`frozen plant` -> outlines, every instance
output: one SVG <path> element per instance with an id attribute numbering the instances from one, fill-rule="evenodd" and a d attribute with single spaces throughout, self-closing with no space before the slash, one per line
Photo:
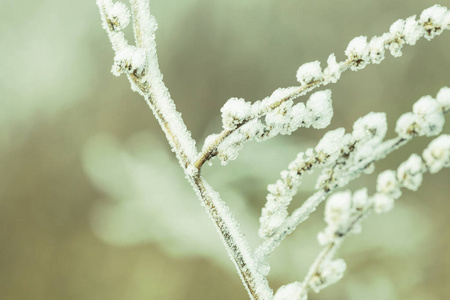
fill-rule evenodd
<path id="1" fill-rule="evenodd" d="M 318 61 L 303 64 L 297 71 L 298 86 L 277 89 L 269 96 L 253 103 L 241 98 L 230 98 L 221 109 L 223 130 L 206 138 L 199 152 L 163 81 L 157 58 L 155 35 L 158 26 L 155 19 L 150 13 L 149 0 L 130 0 L 131 10 L 124 3 L 107 0 L 97 0 L 104 28 L 108 34 L 115 54 L 112 70 L 114 75 L 126 74 L 132 89 L 142 95 L 152 110 L 181 166 L 185 176 L 213 221 L 251 299 L 307 299 L 309 290 L 317 292 L 341 279 L 346 269 L 345 261 L 334 256 L 347 235 L 361 232 L 361 221 L 372 212 L 383 213 L 392 209 L 403 188 L 417 191 L 422 181 L 422 174 L 426 172 L 434 173 L 450 165 L 450 135 L 441 134 L 445 120 L 444 115 L 450 111 L 450 88 L 443 87 L 435 98 L 428 96 L 420 98 L 409 112 L 399 117 L 395 130 L 398 136 L 386 141 L 387 123 L 385 113 L 370 113 L 356 120 L 351 133 L 340 128 L 327 132 L 316 146 L 299 153 L 275 183 L 268 186 L 267 202 L 262 209 L 259 233 L 262 243 L 253 252 L 239 228 L 239 224 L 227 205 L 201 175 L 202 167 L 216 157 L 224 164 L 236 158 L 245 142 L 253 140 L 261 142 L 280 134 L 290 134 L 301 127 L 324 128 L 328 126 L 333 115 L 331 90 L 314 91 L 318 88 L 338 81 L 342 73 L 348 70 L 358 71 L 371 64 L 380 64 L 388 52 L 395 57 L 401 56 L 404 45 L 414 45 L 421 37 L 430 40 L 450 28 L 450 13 L 446 7 L 435 5 L 424 10 L 419 17 L 414 16 L 394 22 L 388 32 L 370 38 L 359 36 L 350 41 L 344 52 L 346 58 L 338 63 L 334 54 L 329 55 L 325 67 Z M 318 234 L 319 242 L 323 247 L 303 280 L 284 285 L 274 294 L 266 279 L 270 269 L 267 259 L 277 246 L 325 200 L 325 229 Z M 351 191 L 337 191 L 364 173 L 373 173 L 375 163 L 417 136 L 438 136 L 420 155 L 414 154 L 395 170 L 387 170 L 379 174 L 376 193 L 369 196 L 366 189 Z M 301 183 L 303 175 L 320 168 L 321 172 L 317 180 L 315 192 L 299 207 L 289 213 L 288 208 Z M 132 19 L 135 45 L 131 45 L 126 39 L 123 31 Z M 305 103 L 293 101 L 314 90 Z"/>

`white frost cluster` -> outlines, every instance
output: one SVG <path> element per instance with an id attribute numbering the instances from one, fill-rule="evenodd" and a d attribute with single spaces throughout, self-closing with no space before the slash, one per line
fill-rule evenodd
<path id="1" fill-rule="evenodd" d="M 307 294 L 301 282 L 294 282 L 289 284 L 281 286 L 277 291 L 275 295 L 274 296 L 273 300 L 307 300 Z"/>
<path id="2" fill-rule="evenodd" d="M 424 167 L 422 160 L 420 156 L 416 154 L 412 154 L 407 161 L 403 162 L 398 168 L 397 173 L 397 178 L 401 183 L 405 187 L 411 190 L 416 191 L 422 182 Z"/>
<path id="3" fill-rule="evenodd" d="M 306 103 L 298 103 L 294 105 L 293 100 L 289 98 L 293 91 L 292 87 L 287 89 L 278 89 L 269 97 L 261 101 L 257 101 L 253 105 L 243 99 L 233 98 L 229 99 L 221 109 L 223 128 L 233 132 L 218 145 L 216 154 L 224 166 L 229 161 L 235 159 L 244 142 L 252 140 L 260 141 L 264 141 L 280 134 L 286 135 L 290 134 L 301 127 L 321 129 L 329 125 L 333 115 L 333 111 L 330 90 L 320 91 L 312 94 Z M 208 137 L 203 149 L 209 149 L 217 135 L 213 135 Z M 263 123 L 259 118 L 265 116 Z"/>
<path id="4" fill-rule="evenodd" d="M 130 21 L 130 13 L 128 8 L 125 4 L 120 2 L 116 2 L 107 10 L 111 26 L 112 24 L 113 30 L 122 30 L 126 28 Z"/>
<path id="5" fill-rule="evenodd" d="M 361 229 L 359 223 L 355 221 L 356 216 L 365 211 L 368 207 L 369 199 L 367 193 L 367 189 L 363 188 L 352 194 L 350 191 L 338 192 L 331 195 L 328 199 L 325 206 L 324 217 L 327 226 L 323 231 L 318 234 L 318 240 L 321 245 L 326 245 L 341 238 L 349 233 L 359 233 Z"/>
<path id="6" fill-rule="evenodd" d="M 269 192 L 266 198 L 267 201 L 261 212 L 259 235 L 262 238 L 270 238 L 284 222 L 288 215 L 288 211 L 287 209 L 301 182 L 301 179 L 304 173 L 310 171 L 315 166 L 321 163 L 313 149 L 309 149 L 305 152 L 299 153 L 294 161 L 289 164 L 288 170 L 282 171 L 281 174 L 281 178 L 274 184 L 270 184 L 267 188 Z"/>
<path id="7" fill-rule="evenodd" d="M 428 168 L 430 173 L 435 173 L 439 171 L 444 167 L 450 167 L 450 135 L 442 135 L 435 139 L 434 139 L 424 151 L 422 155 L 426 165 Z"/>
<path id="8" fill-rule="evenodd" d="M 367 144 L 367 145 L 372 146 L 379 144 L 384 138 L 387 131 L 387 122 L 385 113 L 378 113 L 372 112 L 360 118 L 354 123 L 352 135 L 356 141 L 360 141 Z"/>
<path id="9" fill-rule="evenodd" d="M 445 28 L 449 26 L 449 13 L 446 7 L 445 7 L 439 5 L 435 5 L 423 11 L 420 16 L 419 23 L 424 27 L 425 31 L 425 39 L 430 40 L 434 37 L 442 33 Z"/>
<path id="10" fill-rule="evenodd" d="M 121 73 L 126 73 L 139 75 L 143 73 L 146 65 L 146 54 L 144 49 L 129 45 L 125 45 L 115 53 L 114 62 L 111 72 L 116 76 L 120 76 Z"/>
<path id="11" fill-rule="evenodd" d="M 355 71 L 363 68 L 369 63 L 368 59 L 369 53 L 368 48 L 367 37 L 363 36 L 359 36 L 350 41 L 346 50 L 345 49 L 345 54 L 350 60 L 354 61 L 350 68 Z"/>
<path id="12" fill-rule="evenodd" d="M 335 83 L 340 79 L 341 73 L 341 69 L 340 65 L 336 60 L 335 54 L 333 53 L 334 54 L 330 54 L 327 60 L 327 66 L 324 70 L 324 80 L 327 82 Z"/>
<path id="13" fill-rule="evenodd" d="M 236 126 L 242 123 L 247 120 L 251 117 L 251 103 L 247 102 L 241 98 L 230 98 L 221 109 L 222 117 L 223 129 L 230 130 L 236 128 Z"/>
<path id="14" fill-rule="evenodd" d="M 395 130 L 400 137 L 408 139 L 416 135 L 421 136 L 434 136 L 439 134 L 442 130 L 445 122 L 443 105 L 430 96 L 424 96 L 417 101 L 413 106 L 413 111 L 404 114 L 398 119 Z"/>
<path id="15" fill-rule="evenodd" d="M 321 267 L 318 274 L 314 275 L 311 280 L 309 285 L 313 291 L 317 293 L 324 288 L 330 285 L 335 283 L 341 279 L 346 269 L 346 264 L 344 260 L 340 259 L 336 259 L 336 260 L 324 262 Z"/>
<path id="16" fill-rule="evenodd" d="M 313 82 L 321 80 L 323 76 L 321 67 L 319 61 L 316 61 L 312 62 L 306 63 L 299 67 L 299 68 L 296 75 L 297 79 L 297 81 L 303 85 L 305 85 L 313 83 Z"/>
<path id="17" fill-rule="evenodd" d="M 423 11 L 419 19 L 414 15 L 405 19 L 400 19 L 393 23 L 388 32 L 381 35 L 372 37 L 369 42 L 366 36 L 360 36 L 355 38 L 350 41 L 345 51 L 347 58 L 344 62 L 338 63 L 334 54 L 330 55 L 327 60 L 327 66 L 323 71 L 319 61 L 309 62 L 300 66 L 296 74 L 297 80 L 304 87 L 310 88 L 313 85 L 336 83 L 339 79 L 341 75 L 348 67 L 354 71 L 360 70 L 371 63 L 378 64 L 385 59 L 385 51 L 387 48 L 394 57 L 398 57 L 402 55 L 402 49 L 405 44 L 414 45 L 423 36 L 429 40 L 438 35 L 445 29 L 450 29 L 450 13 L 445 6 L 435 5 Z"/>
<path id="18" fill-rule="evenodd" d="M 443 111 L 449 111 L 450 109 L 450 87 L 442 87 L 438 93 L 437 92 L 436 100 Z"/>
<path id="19" fill-rule="evenodd" d="M 394 199 L 391 195 L 381 194 L 383 193 L 378 193 L 373 196 L 374 208 L 375 212 L 378 213 L 384 213 L 390 211 L 394 206 Z"/>
<path id="20" fill-rule="evenodd" d="M 380 193 L 391 196 L 395 198 L 396 198 L 400 197 L 401 193 L 401 185 L 397 178 L 396 173 L 395 171 L 391 170 L 386 170 L 379 174 L 377 180 L 377 186 L 376 188 L 378 193 Z"/>
<path id="21" fill-rule="evenodd" d="M 346 141 L 345 137 L 345 128 L 339 128 L 328 132 L 324 135 L 315 148 L 316 152 L 323 155 L 323 160 L 328 159 L 327 160 L 332 162 L 336 160 L 341 153 L 341 149 L 342 149 Z"/>
<path id="22" fill-rule="evenodd" d="M 324 90 L 326 91 L 317 92 L 311 95 L 309 99 L 306 104 L 306 106 L 309 110 L 309 114 L 306 115 L 304 119 L 311 118 L 311 125 L 313 128 L 320 129 L 327 127 L 330 123 L 331 119 L 333 115 L 333 111 L 331 99 L 331 90 Z"/>

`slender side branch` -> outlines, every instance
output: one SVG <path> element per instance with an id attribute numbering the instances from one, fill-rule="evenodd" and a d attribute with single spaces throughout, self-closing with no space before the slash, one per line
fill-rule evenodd
<path id="1" fill-rule="evenodd" d="M 399 135 L 398 137 L 382 142 L 381 141 L 384 136 L 386 128 L 383 133 L 378 133 L 380 135 L 374 138 L 381 143 L 375 146 L 372 141 L 369 140 L 359 145 L 355 143 L 348 148 L 353 150 L 348 152 L 342 151 L 340 155 L 341 159 L 336 160 L 331 168 L 325 174 L 325 180 L 319 185 L 319 189 L 277 227 L 273 230 L 273 234 L 267 238 L 263 242 L 256 251 L 256 255 L 257 259 L 263 262 L 281 242 L 286 236 L 295 230 L 297 226 L 308 218 L 328 195 L 335 190 L 346 185 L 351 181 L 357 178 L 375 162 L 384 158 L 391 153 L 407 143 L 415 136 L 433 136 L 439 134 L 442 130 L 445 120 L 444 116 L 450 112 L 450 107 L 447 98 L 443 95 L 448 93 L 448 88 L 444 87 L 438 93 L 436 99 L 430 96 L 425 96 L 419 99 L 413 106 L 413 111 L 405 114 L 400 117 L 397 122 L 396 131 Z M 364 141 L 364 135 L 368 132 L 373 132 L 377 135 L 376 131 L 383 131 L 382 129 L 370 128 L 366 126 L 372 123 L 377 123 L 372 118 L 377 114 L 371 113 L 355 122 L 354 127 L 353 136 L 362 138 Z M 363 155 L 360 159 L 355 156 L 359 151 L 363 151 Z M 364 156 L 368 146 L 370 149 L 369 156 Z M 326 135 L 319 144 L 320 145 L 326 137 Z M 288 196 L 292 197 L 294 193 Z"/>
<path id="2" fill-rule="evenodd" d="M 334 54 L 330 55 L 327 61 L 328 65 L 322 72 L 319 61 L 304 64 L 298 69 L 297 78 L 301 86 L 288 88 L 290 92 L 288 95 L 281 93 L 278 99 L 270 99 L 265 105 L 261 105 L 259 110 L 253 113 L 251 117 L 241 121 L 233 129 L 225 128 L 221 133 L 216 135 L 214 140 L 209 142 L 207 146 L 199 154 L 194 164 L 196 168 L 200 169 L 204 163 L 217 155 L 219 146 L 242 126 L 265 115 L 287 101 L 295 99 L 320 86 L 332 83 L 336 83 L 339 79 L 342 73 L 349 69 L 356 71 L 364 68 L 371 63 L 378 64 L 385 59 L 385 49 L 388 49 L 394 57 L 398 57 L 402 55 L 402 49 L 404 44 L 415 45 L 420 38 L 424 37 L 428 40 L 430 40 L 444 31 L 450 29 L 448 22 L 438 15 L 435 14 L 437 10 L 439 15 L 446 12 L 448 8 L 437 5 L 424 10 L 417 21 L 415 15 L 410 17 L 405 20 L 400 19 L 393 23 L 388 33 L 385 33 L 378 37 L 374 36 L 368 43 L 366 36 L 361 36 L 354 39 L 350 42 L 345 52 L 346 60 L 338 63 Z M 273 95 L 278 91 L 277 89 Z"/>

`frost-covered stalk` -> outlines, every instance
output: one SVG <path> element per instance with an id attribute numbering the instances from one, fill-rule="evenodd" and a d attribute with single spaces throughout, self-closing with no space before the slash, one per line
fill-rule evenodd
<path id="1" fill-rule="evenodd" d="M 148 0 L 130 0 L 136 46 L 129 45 L 122 31 L 129 23 L 130 15 L 128 8 L 121 2 L 114 3 L 110 0 L 97 0 L 102 18 L 103 27 L 107 32 L 115 52 L 114 64 L 112 70 L 114 75 L 126 74 L 133 90 L 141 94 L 149 105 L 162 128 L 187 177 L 208 213 L 213 220 L 221 236 L 230 257 L 234 263 L 243 282 L 252 299 L 270 299 L 272 294 L 265 277 L 260 275 L 249 247 L 240 231 L 237 223 L 227 206 L 200 175 L 200 170 L 193 165 L 197 152 L 195 148 L 195 143 L 185 125 L 162 79 L 162 75 L 159 68 L 156 50 L 155 33 L 157 26 L 156 20 L 150 13 Z"/>
<path id="2" fill-rule="evenodd" d="M 230 98 L 221 109 L 223 132 L 207 136 L 200 154 L 196 149 L 195 143 L 185 125 L 163 81 L 157 58 L 155 36 L 157 24 L 149 9 L 149 0 L 130 0 L 132 13 L 123 3 L 109 0 L 97 0 L 104 28 L 108 33 L 115 55 L 112 70 L 114 75 L 126 74 L 130 82 L 132 89 L 142 95 L 152 110 L 161 127 L 187 178 L 214 223 L 251 299 L 266 300 L 305 300 L 309 289 L 317 291 L 340 279 L 345 269 L 345 262 L 339 259 L 332 260 L 336 250 L 347 234 L 358 230 L 359 223 L 370 211 L 381 212 L 388 211 L 393 205 L 393 200 L 401 196 L 400 187 L 415 189 L 420 185 L 423 171 L 434 173 L 450 164 L 450 136 L 444 135 L 433 141 L 423 154 L 423 160 L 418 156 L 413 156 L 395 171 L 387 171 L 379 175 L 377 194 L 368 198 L 366 190 L 357 191 L 351 196 L 350 192 L 332 195 L 326 204 L 325 219 L 328 226 L 318 237 L 324 248 L 317 258 L 303 282 L 295 282 L 281 287 L 274 296 L 267 282 L 266 277 L 270 269 L 266 259 L 285 237 L 314 212 L 320 203 L 337 189 L 344 186 L 364 173 L 372 172 L 374 163 L 406 143 L 414 136 L 434 136 L 441 132 L 444 122 L 444 114 L 450 110 L 450 88 L 442 88 L 435 99 L 430 96 L 422 97 L 414 106 L 412 112 L 402 115 L 396 125 L 397 138 L 383 141 L 387 128 L 385 113 L 370 113 L 355 122 L 352 133 L 346 133 L 343 128 L 329 131 L 315 147 L 300 153 L 281 175 L 281 179 L 268 187 L 269 192 L 266 204 L 262 211 L 259 234 L 264 241 L 253 254 L 240 230 L 237 222 L 226 204 L 201 175 L 202 166 L 217 156 L 223 165 L 236 158 L 244 143 L 251 140 L 261 142 L 280 134 L 290 134 L 301 127 L 321 129 L 329 125 L 333 116 L 331 90 L 313 92 L 305 103 L 294 103 L 295 99 L 321 86 L 337 82 L 343 72 L 349 69 L 355 71 L 362 69 L 369 64 L 377 64 L 384 60 L 386 49 L 395 57 L 401 56 L 403 44 L 414 45 L 422 36 L 429 40 L 450 28 L 450 14 L 446 8 L 439 5 L 424 10 L 418 19 L 414 16 L 395 22 L 388 32 L 369 40 L 363 36 L 352 39 L 345 51 L 346 59 L 338 63 L 333 53 L 327 58 L 327 66 L 322 70 L 319 61 L 305 63 L 297 71 L 298 86 L 277 89 L 267 98 L 251 103 L 239 98 Z M 287 209 L 296 193 L 303 175 L 317 167 L 323 168 L 316 185 L 316 192 L 290 215 Z M 123 30 L 130 22 L 132 17 L 136 45 L 130 45 L 126 39 Z"/>

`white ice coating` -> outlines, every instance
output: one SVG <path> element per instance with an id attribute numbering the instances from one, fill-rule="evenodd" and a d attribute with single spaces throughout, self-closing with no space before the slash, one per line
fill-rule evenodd
<path id="1" fill-rule="evenodd" d="M 446 111 L 450 110 L 450 87 L 442 87 L 437 94 L 436 99 L 436 100 L 441 108 Z"/>
<path id="2" fill-rule="evenodd" d="M 312 62 L 306 63 L 300 66 L 296 74 L 297 80 L 297 81 L 303 85 L 309 84 L 316 81 L 320 80 L 323 76 L 321 67 L 319 61 L 316 61 Z"/>
<path id="3" fill-rule="evenodd" d="M 101 13 L 103 27 L 107 32 L 115 53 L 115 61 L 112 70 L 114 74 L 125 73 L 130 81 L 132 89 L 143 96 L 155 115 L 167 137 L 172 149 L 176 154 L 183 168 L 187 167 L 187 161 L 193 161 L 197 155 L 195 143 L 185 125 L 163 81 L 158 62 L 155 38 L 155 32 L 157 28 L 157 22 L 150 12 L 148 0 L 130 0 L 136 41 L 136 46 L 130 45 L 120 30 L 125 26 L 128 12 L 124 4 L 114 3 L 110 0 L 96 0 Z M 114 22 L 120 22 L 116 26 Z"/>
<path id="4" fill-rule="evenodd" d="M 250 118 L 251 114 L 251 103 L 247 102 L 241 98 L 230 98 L 221 109 L 222 117 L 223 128 L 227 130 L 233 129 L 246 120 Z"/>
<path id="5" fill-rule="evenodd" d="M 345 224 L 350 216 L 352 203 L 352 196 L 350 191 L 341 192 L 335 193 L 331 196 L 329 198 L 326 203 L 325 208 L 325 221 L 328 225 L 336 228 L 343 224 Z"/>
<path id="6" fill-rule="evenodd" d="M 307 100 L 306 106 L 310 111 L 310 115 L 312 118 L 312 127 L 317 129 L 321 129 L 326 127 L 329 125 L 333 115 L 333 111 L 331 97 L 331 90 L 325 90 L 312 94 L 308 101 Z"/>
<path id="7" fill-rule="evenodd" d="M 398 120 L 396 126 L 396 132 L 403 138 L 408 139 L 415 135 L 424 136 L 433 136 L 437 135 L 442 131 L 445 121 L 444 115 L 445 105 L 436 100 L 430 96 L 423 96 L 413 106 L 413 111 L 403 114 Z M 443 94 L 438 94 L 441 98 L 442 103 L 445 101 L 445 88 L 440 91 L 444 91 Z"/>
<path id="8" fill-rule="evenodd" d="M 430 173 L 436 173 L 444 167 L 450 167 L 450 135 L 442 135 L 432 141 L 429 145 L 423 152 L 423 158 L 427 167 L 428 167 Z"/>
<path id="9" fill-rule="evenodd" d="M 401 187 L 399 181 L 398 181 L 396 176 L 396 172 L 392 170 L 386 170 L 379 174 L 377 178 L 377 192 L 385 194 L 393 195 L 395 198 L 399 197 L 401 193 L 400 188 Z"/>
<path id="10" fill-rule="evenodd" d="M 449 17 L 449 13 L 446 7 L 445 7 L 439 5 L 435 5 L 425 10 L 421 13 L 419 20 L 419 24 L 423 25 L 426 27 L 431 26 L 434 28 L 426 28 L 425 37 L 427 40 L 431 40 L 434 37 L 442 33 L 445 28 L 449 25 L 448 21 Z"/>
<path id="11" fill-rule="evenodd" d="M 330 285 L 335 283 L 341 279 L 346 269 L 346 264 L 344 260 L 340 259 L 330 261 L 326 261 L 321 267 L 318 275 L 314 276 L 311 280 L 309 285 L 313 291 L 317 293 L 324 288 Z"/>
<path id="12" fill-rule="evenodd" d="M 330 54 L 327 60 L 327 66 L 324 70 L 324 79 L 332 83 L 336 83 L 340 78 L 342 72 L 340 68 L 340 64 L 336 61 L 335 53 L 331 54 Z"/>
<path id="13" fill-rule="evenodd" d="M 370 41 L 368 46 L 369 56 L 370 59 L 372 63 L 377 64 L 381 63 L 384 60 L 385 56 L 385 39 L 381 37 L 374 36 Z"/>
<path id="14" fill-rule="evenodd" d="M 117 30 L 121 30 L 125 28 L 126 28 L 130 21 L 130 12 L 127 6 L 124 4 L 120 2 L 115 2 L 112 6 L 108 11 L 109 16 L 110 14 L 110 19 L 112 23 L 116 28 Z"/>
<path id="15" fill-rule="evenodd" d="M 355 71 L 364 68 L 367 64 L 369 60 L 369 52 L 367 40 L 367 36 L 359 36 L 350 41 L 345 51 L 345 55 L 351 60 L 355 61 L 355 63 L 351 65 L 351 69 Z"/>
<path id="16" fill-rule="evenodd" d="M 277 291 L 275 295 L 273 300 L 307 300 L 307 295 L 301 282 L 294 282 L 289 284 L 281 286 Z"/>
<path id="17" fill-rule="evenodd" d="M 394 200 L 393 196 L 385 194 L 378 193 L 373 196 L 374 206 L 374 211 L 377 213 L 385 213 L 391 210 L 394 206 Z"/>
<path id="18" fill-rule="evenodd" d="M 403 32 L 406 43 L 410 45 L 415 45 L 418 40 L 423 36 L 425 32 L 423 26 L 419 25 L 417 21 L 416 20 L 416 15 L 410 17 L 405 20 L 404 30 Z"/>
<path id="19" fill-rule="evenodd" d="M 380 143 L 384 138 L 387 131 L 387 122 L 385 113 L 378 113 L 372 112 L 360 118 L 355 122 L 353 126 L 353 130 L 352 134 L 355 140 L 360 141 L 372 146 Z"/>
<path id="20" fill-rule="evenodd" d="M 292 92 L 292 88 L 286 89 L 278 89 L 269 97 L 263 100 L 251 104 L 243 99 L 232 98 L 225 103 L 221 110 L 222 114 L 222 121 L 224 129 L 231 132 L 225 139 L 216 145 L 217 155 L 223 165 L 236 158 L 244 143 L 251 140 L 264 141 L 280 134 L 284 135 L 288 135 L 301 127 L 323 128 L 329 125 L 333 115 L 333 111 L 330 90 L 319 91 L 312 94 L 306 104 L 301 102 L 294 105 L 293 100 L 288 98 Z M 212 135 L 207 138 L 203 147 L 203 152 L 211 147 L 220 135 Z M 264 123 L 259 120 L 259 116 L 264 116 Z M 279 105 L 274 105 L 279 101 Z"/>
<path id="21" fill-rule="evenodd" d="M 422 182 L 424 168 L 421 157 L 416 154 L 412 154 L 408 159 L 408 160 L 404 162 L 398 167 L 397 172 L 397 178 L 401 183 L 405 187 L 411 190 L 416 191 Z"/>
<path id="22" fill-rule="evenodd" d="M 316 152 L 320 153 L 324 153 L 325 155 L 330 157 L 329 161 L 334 161 L 339 156 L 344 143 L 345 143 L 344 135 L 345 135 L 345 128 L 339 128 L 328 132 L 324 135 L 315 148 Z"/>

